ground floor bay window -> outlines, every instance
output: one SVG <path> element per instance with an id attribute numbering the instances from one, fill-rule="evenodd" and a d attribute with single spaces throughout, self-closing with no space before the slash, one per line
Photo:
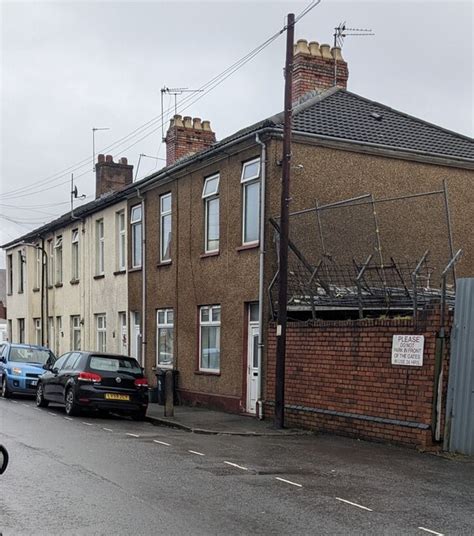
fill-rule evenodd
<path id="1" fill-rule="evenodd" d="M 211 306 L 204 306 L 200 308 L 199 315 L 199 370 L 207 372 L 220 373 L 220 335 L 221 309 L 220 305 L 213 305 Z"/>

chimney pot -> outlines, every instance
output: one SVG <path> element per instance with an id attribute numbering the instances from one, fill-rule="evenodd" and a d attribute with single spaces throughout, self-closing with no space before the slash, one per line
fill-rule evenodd
<path id="1" fill-rule="evenodd" d="M 192 122 L 192 118 L 190 116 L 187 116 L 183 117 L 184 128 L 192 128 L 193 126 Z"/>
<path id="2" fill-rule="evenodd" d="M 308 46 L 309 46 L 310 54 L 313 56 L 321 58 L 321 52 L 319 47 L 319 43 L 315 41 L 311 41 Z"/>
<path id="3" fill-rule="evenodd" d="M 333 58 L 338 61 L 344 61 L 342 56 L 341 49 L 340 47 L 336 46 L 331 49 L 331 53 Z"/>
<path id="4" fill-rule="evenodd" d="M 183 121 L 182 120 L 182 116 L 178 114 L 174 116 L 174 124 L 171 126 L 180 127 L 184 127 Z"/>
<path id="5" fill-rule="evenodd" d="M 99 154 L 98 157 L 98 163 L 106 162 L 105 161 L 105 155 L 103 154 Z"/>
<path id="6" fill-rule="evenodd" d="M 193 128 L 196 130 L 202 130 L 202 125 L 201 118 L 197 117 L 193 118 Z"/>
<path id="7" fill-rule="evenodd" d="M 206 120 L 202 121 L 202 129 L 205 131 L 213 132 L 212 131 L 210 124 L 210 121 Z"/>
<path id="8" fill-rule="evenodd" d="M 113 163 L 113 156 L 111 155 L 106 155 L 106 162 L 109 163 Z"/>
<path id="9" fill-rule="evenodd" d="M 129 164 L 128 163 L 128 161 L 126 157 L 122 157 L 121 159 L 120 157 L 120 164 L 125 165 Z"/>
<path id="10" fill-rule="evenodd" d="M 328 59 L 332 60 L 333 58 L 330 51 L 330 45 L 328 44 L 321 44 L 320 47 L 321 54 L 323 58 L 324 59 Z"/>
<path id="11" fill-rule="evenodd" d="M 295 54 L 301 53 L 304 54 L 310 54 L 310 51 L 308 47 L 308 43 L 307 40 L 303 39 L 301 39 L 297 41 L 296 48 L 296 52 Z"/>

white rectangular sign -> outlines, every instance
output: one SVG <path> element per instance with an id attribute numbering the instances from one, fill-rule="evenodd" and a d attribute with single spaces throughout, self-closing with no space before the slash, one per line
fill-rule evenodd
<path id="1" fill-rule="evenodd" d="M 392 352 L 391 361 L 392 365 L 423 366 L 424 336 L 420 335 L 394 335 L 392 343 Z"/>

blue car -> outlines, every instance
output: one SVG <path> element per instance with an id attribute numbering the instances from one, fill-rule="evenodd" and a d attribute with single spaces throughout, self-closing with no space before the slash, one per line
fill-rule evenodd
<path id="1" fill-rule="evenodd" d="M 8 343 L 0 344 L 0 378 L 1 394 L 3 398 L 8 398 L 14 393 L 18 393 L 31 395 L 35 395 L 39 376 L 45 372 L 43 365 L 51 365 L 55 360 L 54 354 L 47 348 L 35 345 Z"/>

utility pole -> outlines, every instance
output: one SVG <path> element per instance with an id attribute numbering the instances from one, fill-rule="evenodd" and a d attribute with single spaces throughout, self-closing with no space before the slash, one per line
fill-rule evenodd
<path id="1" fill-rule="evenodd" d="M 293 51 L 295 16 L 291 12 L 287 20 L 287 32 L 285 78 L 284 119 L 281 198 L 280 217 L 279 264 L 279 286 L 277 332 L 277 347 L 275 377 L 275 428 L 284 428 L 285 382 L 286 333 L 287 315 L 287 298 L 288 264 L 289 216 L 289 207 L 290 199 L 289 195 L 290 175 L 292 112 Z"/>

